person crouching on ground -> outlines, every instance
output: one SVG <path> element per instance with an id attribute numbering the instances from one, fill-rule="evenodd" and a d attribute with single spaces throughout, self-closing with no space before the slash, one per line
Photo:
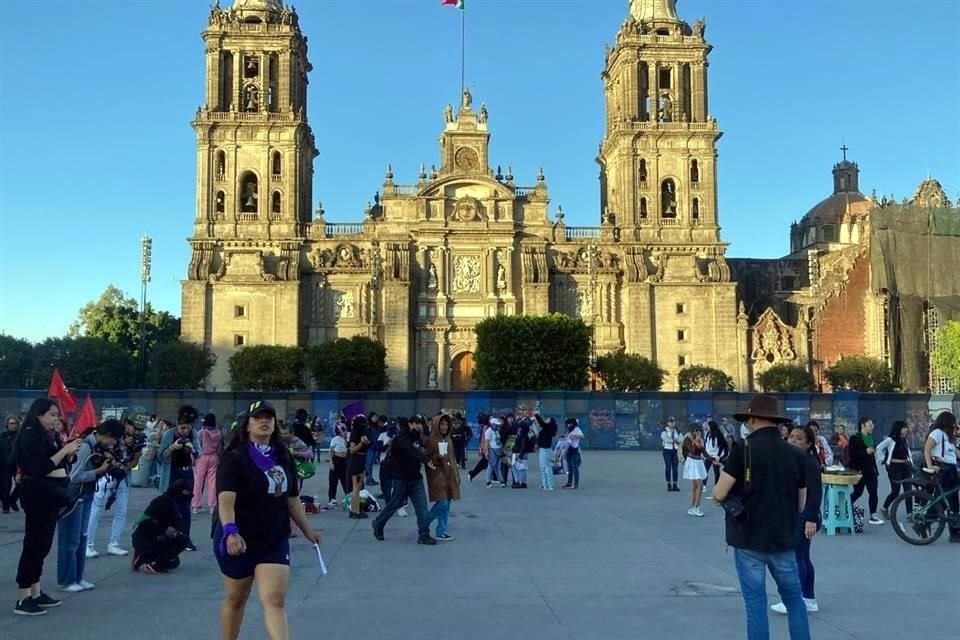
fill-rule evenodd
<path id="1" fill-rule="evenodd" d="M 391 443 L 390 452 L 392 473 L 394 480 L 393 493 L 384 510 L 379 513 L 372 523 L 374 537 L 383 542 L 385 525 L 407 499 L 413 504 L 416 514 L 418 533 L 418 544 L 434 545 L 438 542 L 430 534 L 426 508 L 426 499 L 421 472 L 421 466 L 428 461 L 422 449 L 422 425 L 418 422 L 412 423 L 402 417 L 397 419 L 399 430 L 397 437 Z"/>
<path id="2" fill-rule="evenodd" d="M 300 500 L 293 458 L 283 445 L 276 424 L 276 410 L 267 401 L 258 401 L 251 404 L 244 420 L 233 432 L 226 450 L 221 457 L 217 476 L 218 514 L 213 533 L 214 553 L 223 576 L 225 593 L 220 613 L 221 639 L 235 640 L 239 635 L 246 602 L 256 581 L 267 635 L 271 640 L 286 640 L 289 636 L 285 607 L 285 598 L 289 582 L 290 520 L 294 521 L 310 544 L 319 544 L 322 538 L 308 523 Z"/>
<path id="3" fill-rule="evenodd" d="M 165 493 L 153 499 L 136 523 L 132 536 L 134 552 L 131 563 L 131 569 L 150 575 L 165 573 L 176 568 L 180 565 L 179 555 L 185 550 L 190 541 L 184 530 L 186 520 L 189 515 L 182 506 L 186 496 L 192 495 L 192 487 L 187 481 L 180 479 L 169 485 Z"/>
<path id="4" fill-rule="evenodd" d="M 452 501 L 460 499 L 459 475 L 452 437 L 451 419 L 449 415 L 443 414 L 435 418 L 429 438 L 423 448 L 428 463 L 426 471 L 429 498 L 434 504 L 427 514 L 428 527 L 436 519 L 436 540 L 449 541 L 454 538 L 447 533 L 449 513 Z"/>
<path id="5" fill-rule="evenodd" d="M 192 427 L 198 417 L 197 409 L 189 405 L 183 405 L 178 412 L 176 428 L 169 429 L 163 434 L 156 454 L 161 461 L 161 472 L 159 490 L 164 493 L 169 485 L 179 479 L 183 479 L 193 487 L 195 460 L 200 451 L 199 437 Z M 185 523 L 185 532 L 189 538 L 191 530 L 191 524 L 189 516 Z M 196 548 L 192 541 L 188 544 L 187 551 L 195 551 Z M 189 510 L 193 494 L 185 503 L 185 507 Z"/>

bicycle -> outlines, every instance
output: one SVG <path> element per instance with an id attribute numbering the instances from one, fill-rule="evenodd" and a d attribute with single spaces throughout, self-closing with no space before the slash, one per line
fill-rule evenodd
<path id="1" fill-rule="evenodd" d="M 948 523 L 960 523 L 960 514 L 950 512 L 948 497 L 960 491 L 960 486 L 944 492 L 938 473 L 932 469 L 924 468 L 919 476 L 901 481 L 901 485 L 915 487 L 903 492 L 894 500 L 889 509 L 891 525 L 898 537 L 910 544 L 920 546 L 931 544 L 941 536 Z"/>

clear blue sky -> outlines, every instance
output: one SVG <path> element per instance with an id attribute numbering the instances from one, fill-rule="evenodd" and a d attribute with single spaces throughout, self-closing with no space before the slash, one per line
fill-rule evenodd
<path id="1" fill-rule="evenodd" d="M 195 202 L 195 137 L 188 123 L 202 99 L 204 53 L 200 36 L 210 4 L 207 0 L 48 0 L 4 3 L 5 34 L 0 47 L 0 209 L 3 243 L 0 259 L 0 331 L 34 340 L 64 333 L 80 307 L 112 283 L 138 298 L 139 238 L 144 232 L 154 237 L 154 276 L 149 296 L 157 307 L 179 314 L 179 280 L 185 275 Z M 777 257 L 787 252 L 789 224 L 832 190 L 830 171 L 844 139 L 861 168 L 861 189 L 904 197 L 930 172 L 955 200 L 960 186 L 960 5 L 956 0 L 679 0 L 678 11 L 689 22 L 704 14 L 711 43 L 711 109 L 725 133 L 719 148 L 719 213 L 730 256 Z M 459 83 L 459 17 L 455 9 L 439 7 L 439 0 L 302 0 L 298 8 L 312 60 L 309 115 L 318 143 L 314 192 L 332 221 L 360 221 L 365 204 L 381 186 L 386 163 L 391 161 L 398 182 L 414 183 L 419 162 L 436 163 L 443 104 L 456 100 Z M 595 156 L 603 122 L 601 72 L 604 48 L 627 13 L 627 0 L 470 0 L 468 4 L 467 83 L 490 110 L 493 164 L 511 165 L 520 184 L 533 184 L 538 166 L 544 167 L 554 208 L 561 204 L 571 225 L 597 225 L 599 197 Z"/>

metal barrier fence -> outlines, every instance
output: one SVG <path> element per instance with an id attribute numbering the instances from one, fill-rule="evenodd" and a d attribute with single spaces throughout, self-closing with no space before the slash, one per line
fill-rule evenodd
<path id="1" fill-rule="evenodd" d="M 459 392 L 372 393 L 322 392 L 282 393 L 131 390 L 127 391 L 90 391 L 98 416 L 130 416 L 139 421 L 154 413 L 172 420 L 180 404 L 193 404 L 201 413 L 212 412 L 226 425 L 253 400 L 265 398 L 275 405 L 281 418 L 291 419 L 296 410 L 302 408 L 321 419 L 329 436 L 332 417 L 350 403 L 361 402 L 364 413 L 373 411 L 390 416 L 421 414 L 429 416 L 442 410 L 462 413 L 477 436 L 476 416 L 481 413 L 529 415 L 538 401 L 543 416 L 555 416 L 562 426 L 562 418 L 577 417 L 585 434 L 584 447 L 595 449 L 658 450 L 662 423 L 669 416 L 675 416 L 682 431 L 691 423 L 730 416 L 750 399 L 751 394 L 725 393 L 659 393 L 511 392 Z M 930 421 L 944 409 L 960 414 L 960 395 L 894 394 L 860 394 L 854 391 L 831 394 L 777 394 L 782 410 L 796 421 L 816 420 L 828 438 L 840 424 L 851 434 L 861 416 L 873 419 L 878 440 L 887 435 L 894 420 L 904 420 L 909 424 L 912 446 L 919 446 L 927 434 Z M 0 410 L 6 415 L 23 415 L 32 400 L 43 394 L 36 390 L 0 390 Z M 87 392 L 79 389 L 74 395 L 82 402 Z M 470 443 L 476 447 L 478 436 Z"/>

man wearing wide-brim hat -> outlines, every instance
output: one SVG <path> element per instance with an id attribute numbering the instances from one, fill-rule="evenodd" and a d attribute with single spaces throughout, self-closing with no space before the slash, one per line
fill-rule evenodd
<path id="1" fill-rule="evenodd" d="M 724 507 L 726 514 L 726 543 L 734 549 L 735 564 L 745 605 L 748 638 L 769 638 L 766 589 L 766 574 L 768 570 L 774 579 L 787 611 L 790 640 L 809 640 L 810 636 L 806 605 L 802 597 L 795 552 L 799 532 L 797 523 L 806 488 L 804 454 L 781 438 L 777 425 L 791 421 L 781 414 L 775 397 L 759 393 L 748 404 L 733 415 L 735 419 L 745 423 L 750 432 L 747 438 L 733 447 L 725 463 L 723 472 L 711 495 L 715 503 Z"/>

